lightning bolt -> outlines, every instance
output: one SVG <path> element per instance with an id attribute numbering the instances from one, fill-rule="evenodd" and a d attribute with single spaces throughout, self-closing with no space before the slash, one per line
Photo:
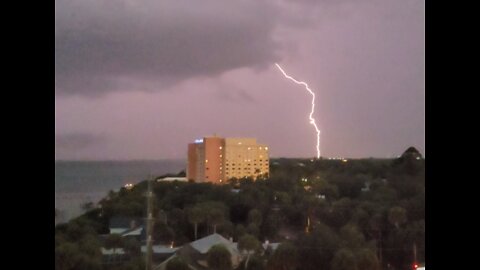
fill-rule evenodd
<path id="1" fill-rule="evenodd" d="M 303 85 L 306 89 L 312 96 L 312 100 L 311 105 L 312 103 L 311 111 L 309 115 L 310 125 L 311 123 L 314 127 L 316 131 L 317 137 L 316 152 L 317 150 L 317 158 L 320 158 L 320 131 L 317 125 L 316 124 L 315 119 L 312 117 L 314 113 L 315 103 L 315 93 L 309 88 L 308 84 L 302 81 L 298 81 L 292 77 L 286 74 L 286 73 L 279 64 L 275 63 L 277 67 L 287 79 L 289 79 L 296 83 L 296 84 Z"/>

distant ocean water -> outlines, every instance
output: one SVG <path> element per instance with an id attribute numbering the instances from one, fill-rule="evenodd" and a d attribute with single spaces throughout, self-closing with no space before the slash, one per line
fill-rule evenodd
<path id="1" fill-rule="evenodd" d="M 150 175 L 157 176 L 168 173 L 178 173 L 186 168 L 186 160 L 149 160 L 145 161 L 55 161 L 55 206 L 60 212 L 59 218 L 55 222 L 65 222 L 83 213 L 81 205 L 87 202 L 97 202 L 108 194 L 110 190 L 118 191 L 123 186 L 127 183 L 137 183 L 147 179 Z"/>

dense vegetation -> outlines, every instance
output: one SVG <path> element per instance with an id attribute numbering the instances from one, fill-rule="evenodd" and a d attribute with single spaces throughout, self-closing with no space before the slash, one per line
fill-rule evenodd
<path id="1" fill-rule="evenodd" d="M 416 255 L 416 262 L 424 262 L 425 250 L 425 161 L 408 154 L 398 159 L 321 160 L 287 159 L 271 160 L 270 177 L 265 179 L 234 179 L 225 185 L 175 182 L 154 182 L 153 187 L 155 198 L 154 207 L 155 211 L 154 240 L 156 244 L 173 242 L 178 246 L 215 232 L 239 242 L 239 247 L 248 251 L 248 258 L 238 268 L 245 269 L 330 269 L 334 270 L 347 269 L 410 269 Z M 146 202 L 145 193 L 147 186 L 145 181 L 128 190 L 123 188 L 116 192 L 111 192 L 92 209 L 68 223 L 56 226 L 55 241 L 56 269 L 111 269 L 109 265 L 102 264 L 98 234 L 108 234 L 108 220 L 117 215 L 145 217 Z M 128 247 L 131 259 L 116 265 L 114 269 L 144 269 L 138 243 L 124 243 L 120 240 L 110 239 L 109 246 Z M 276 251 L 256 252 L 255 241 L 283 242 Z M 224 262 L 212 255 L 209 260 L 220 265 Z M 211 253 L 222 253 L 221 249 Z"/>

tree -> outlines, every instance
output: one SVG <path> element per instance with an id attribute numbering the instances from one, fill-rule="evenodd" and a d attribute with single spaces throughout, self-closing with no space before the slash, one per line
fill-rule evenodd
<path id="1" fill-rule="evenodd" d="M 136 239 L 132 237 L 125 239 L 124 244 L 125 251 L 133 257 L 141 255 L 141 243 Z"/>
<path id="2" fill-rule="evenodd" d="M 299 258 L 302 258 L 298 262 L 299 264 L 298 269 L 306 270 L 329 269 L 331 261 L 334 255 L 334 253 L 338 248 L 340 240 L 335 232 L 327 226 L 323 224 L 318 224 L 311 233 L 305 235 L 301 235 L 296 243 L 297 243 Z"/>
<path id="3" fill-rule="evenodd" d="M 336 199 L 338 196 L 338 187 L 335 185 L 328 183 L 326 180 L 322 179 L 317 179 L 313 181 L 312 186 L 312 191 L 316 194 L 326 195 L 325 196 L 328 201 L 329 200 Z"/>
<path id="4" fill-rule="evenodd" d="M 216 232 L 216 228 L 219 224 L 223 223 L 227 216 L 228 208 L 225 203 L 218 201 L 206 201 L 198 204 L 197 206 L 203 209 L 203 213 L 205 214 L 207 223 L 207 227 L 208 226 L 212 225 L 214 232 Z"/>
<path id="5" fill-rule="evenodd" d="M 207 260 L 209 268 L 213 270 L 227 270 L 232 269 L 232 265 L 231 254 L 226 247 L 221 244 L 219 244 L 211 247 L 207 254 Z"/>
<path id="6" fill-rule="evenodd" d="M 358 270 L 355 257 L 352 251 L 348 249 L 341 249 L 336 252 L 331 264 L 331 270 Z"/>
<path id="7" fill-rule="evenodd" d="M 175 257 L 169 261 L 168 262 L 166 266 L 166 270 L 190 270 L 187 263 L 181 258 L 179 257 Z"/>
<path id="8" fill-rule="evenodd" d="M 389 210 L 388 217 L 389 222 L 393 224 L 398 229 L 400 224 L 402 224 L 406 222 L 406 211 L 404 208 L 396 206 L 397 207 L 393 207 Z"/>
<path id="9" fill-rule="evenodd" d="M 253 209 L 249 211 L 248 216 L 248 223 L 253 224 L 255 224 L 259 228 L 262 223 L 262 213 L 257 209 Z"/>
<path id="10" fill-rule="evenodd" d="M 194 224 L 194 229 L 195 241 L 197 238 L 197 233 L 198 223 L 205 221 L 205 214 L 202 208 L 196 206 L 188 210 L 188 219 L 190 223 Z"/>
<path id="11" fill-rule="evenodd" d="M 249 234 L 246 234 L 240 238 L 238 242 L 238 249 L 247 253 L 247 258 L 245 262 L 245 269 L 249 268 L 248 267 L 248 263 L 251 255 L 255 253 L 255 251 L 259 249 L 261 246 L 260 242 L 253 236 Z"/>
<path id="12" fill-rule="evenodd" d="M 356 225 L 350 224 L 348 224 L 341 228 L 340 232 L 340 236 L 342 240 L 342 246 L 350 248 L 355 249 L 362 247 L 365 243 L 365 238 Z"/>
<path id="13" fill-rule="evenodd" d="M 83 206 L 81 206 L 83 210 L 87 212 L 91 210 L 95 207 L 95 204 L 92 202 L 87 202 L 83 204 L 81 205 Z"/>
<path id="14" fill-rule="evenodd" d="M 217 225 L 218 225 L 224 222 L 225 218 L 224 213 L 222 210 L 218 209 L 211 209 L 208 213 L 208 219 L 213 226 L 214 232 L 215 234 L 216 232 Z"/>
<path id="15" fill-rule="evenodd" d="M 247 226 L 246 231 L 247 233 L 252 235 L 256 237 L 260 236 L 259 235 L 260 230 L 259 229 L 256 224 L 252 223 L 251 223 Z"/>
<path id="16" fill-rule="evenodd" d="M 257 255 L 255 255 L 251 257 L 248 264 L 248 268 L 246 268 L 246 270 L 264 270 L 266 269 L 265 264 L 263 258 Z M 246 261 L 242 261 L 238 266 L 237 269 L 245 269 L 245 266 Z"/>
<path id="17" fill-rule="evenodd" d="M 297 266 L 297 251 L 294 245 L 290 243 L 286 242 L 279 245 L 268 262 L 267 266 L 267 270 L 295 270 Z"/>
<path id="18" fill-rule="evenodd" d="M 60 270 L 66 270 L 89 269 L 96 270 L 101 269 L 101 260 L 100 245 L 97 239 L 92 235 L 87 235 L 77 243 L 62 241 L 59 239 L 55 239 L 60 241 L 56 243 L 55 250 L 55 269 Z"/>
<path id="19" fill-rule="evenodd" d="M 173 229 L 169 226 L 168 226 L 164 223 L 157 223 L 155 224 L 154 225 L 153 234 L 153 238 L 155 242 L 164 243 L 169 243 L 175 239 L 175 233 Z"/>
<path id="20" fill-rule="evenodd" d="M 246 229 L 242 224 L 238 224 L 237 226 L 236 224 L 235 231 L 235 237 L 237 240 L 241 238 L 242 236 L 246 234 Z"/>
<path id="21" fill-rule="evenodd" d="M 144 259 L 141 255 L 130 260 L 121 270 L 144 270 L 146 266 L 145 263 L 145 257 Z"/>
<path id="22" fill-rule="evenodd" d="M 370 249 L 364 248 L 365 249 L 360 249 L 356 255 L 358 270 L 378 270 L 380 269 L 380 265 L 377 257 L 375 253 L 375 252 Z"/>
<path id="23" fill-rule="evenodd" d="M 73 270 L 78 261 L 78 253 L 79 255 L 78 247 L 74 244 L 69 242 L 65 242 L 55 247 L 55 269 L 58 270 Z"/>

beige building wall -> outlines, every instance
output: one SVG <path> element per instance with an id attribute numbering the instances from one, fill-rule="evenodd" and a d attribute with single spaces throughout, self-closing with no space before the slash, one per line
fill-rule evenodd
<path id="1" fill-rule="evenodd" d="M 255 179 L 260 176 L 269 175 L 269 161 L 268 146 L 261 144 L 257 144 L 256 139 L 252 138 L 222 138 L 214 136 L 215 137 L 206 137 L 194 144 L 189 144 L 188 149 L 188 159 L 187 178 L 196 182 L 200 182 L 225 183 L 228 179 L 237 178 L 251 177 Z"/>
<path id="2" fill-rule="evenodd" d="M 269 163 L 268 146 L 261 144 L 257 144 L 256 139 L 252 138 L 225 138 L 225 157 L 224 164 L 225 162 L 224 179 L 251 177 L 255 179 L 259 176 L 269 174 Z"/>

